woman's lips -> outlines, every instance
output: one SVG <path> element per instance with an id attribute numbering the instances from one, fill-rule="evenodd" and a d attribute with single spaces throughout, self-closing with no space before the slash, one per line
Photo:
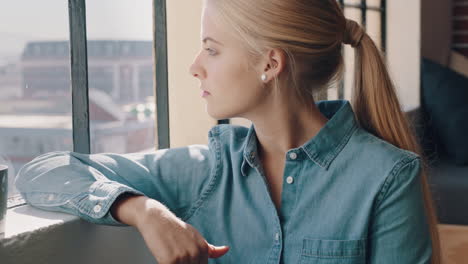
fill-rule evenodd
<path id="1" fill-rule="evenodd" d="M 202 90 L 201 95 L 201 97 L 204 97 L 210 95 L 210 93 L 206 91 Z"/>

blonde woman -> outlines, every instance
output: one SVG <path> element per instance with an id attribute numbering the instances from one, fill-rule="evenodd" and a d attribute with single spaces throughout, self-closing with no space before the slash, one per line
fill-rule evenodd
<path id="1" fill-rule="evenodd" d="M 136 226 L 158 263 L 379 263 L 439 263 L 439 250 L 434 213 L 417 143 L 400 108 L 394 89 L 380 54 L 373 42 L 358 24 L 345 18 L 335 0 L 205 0 L 202 18 L 202 48 L 190 68 L 190 74 L 199 79 L 208 114 L 217 119 L 242 117 L 253 121 L 250 128 L 232 125 L 217 125 L 209 131 L 209 144 L 159 150 L 151 154 L 134 153 L 121 155 L 106 153 L 88 155 L 72 152 L 53 152 L 39 156 L 22 168 L 16 180 L 17 187 L 31 205 L 44 209 L 71 213 L 95 224 Z M 343 69 L 342 44 L 350 44 L 356 50 L 354 104 L 344 100 L 315 102 L 312 95 L 340 79 Z"/>

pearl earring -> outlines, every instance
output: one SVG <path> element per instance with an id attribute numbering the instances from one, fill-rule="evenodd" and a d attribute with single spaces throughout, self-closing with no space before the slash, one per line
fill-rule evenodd
<path id="1" fill-rule="evenodd" d="M 261 80 L 264 81 L 266 81 L 267 77 L 267 76 L 264 72 L 261 76 Z"/>

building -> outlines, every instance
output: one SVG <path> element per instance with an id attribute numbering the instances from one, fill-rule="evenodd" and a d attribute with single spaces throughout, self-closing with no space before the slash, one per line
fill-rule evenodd
<path id="1" fill-rule="evenodd" d="M 66 151 L 73 150 L 73 141 L 69 47 L 69 41 L 58 41 L 40 42 L 34 41 L 26 44 L 18 63 L 10 63 L 0 67 L 0 88 L 2 92 L 0 98 L 0 162 L 9 165 L 9 195 L 16 193 L 13 184 L 14 176 L 23 165 L 41 154 L 53 151 Z M 88 41 L 88 48 L 90 126 L 91 153 L 111 152 L 116 153 L 125 153 L 147 151 L 155 148 L 155 136 L 152 41 Z"/>
<path id="2" fill-rule="evenodd" d="M 153 95 L 153 66 L 152 41 L 89 40 L 87 48 L 88 52 L 88 67 L 89 87 L 100 90 L 108 94 L 118 103 L 132 103 L 144 101 L 146 97 Z M 68 41 L 52 41 L 42 42 L 34 41 L 27 44 L 21 56 L 22 90 L 25 98 L 41 98 L 53 96 L 64 96 L 69 94 L 70 84 L 70 53 Z"/>
<path id="3" fill-rule="evenodd" d="M 53 151 L 68 151 L 73 149 L 72 115 L 46 114 L 36 113 L 38 114 L 18 115 L 13 113 L 8 115 L 0 115 L 0 157 L 0 161 L 9 166 L 9 195 L 16 193 L 13 184 L 15 174 L 25 164 L 41 154 Z M 137 117 L 125 112 L 118 106 L 104 93 L 98 90 L 91 90 L 90 95 L 90 111 L 93 118 L 90 122 L 91 152 L 96 153 L 110 152 L 115 153 L 125 153 L 147 151 L 155 148 L 155 124 L 153 114 Z"/>
<path id="4" fill-rule="evenodd" d="M 0 88 L 1 86 L 0 100 L 2 99 L 17 98 L 22 96 L 22 90 L 18 88 L 21 87 L 21 71 L 18 64 L 13 63 L 9 63 L 4 65 L 0 64 Z"/>

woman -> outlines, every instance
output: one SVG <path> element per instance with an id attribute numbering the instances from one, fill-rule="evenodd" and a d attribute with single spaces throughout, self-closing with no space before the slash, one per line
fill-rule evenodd
<path id="1" fill-rule="evenodd" d="M 190 69 L 191 74 L 200 80 L 208 114 L 217 119 L 243 117 L 253 121 L 250 129 L 232 125 L 217 125 L 209 131 L 209 144 L 159 150 L 150 154 L 98 154 L 88 155 L 71 152 L 52 152 L 38 157 L 23 167 L 16 180 L 17 187 L 30 204 L 37 207 L 75 214 L 93 223 L 113 225 L 132 225 L 138 229 L 158 263 L 430 263 L 439 263 L 439 250 L 434 214 L 417 144 L 400 109 L 393 86 L 381 57 L 373 42 L 358 24 L 345 18 L 336 1 L 332 0 L 205 0 L 202 18 L 202 48 Z M 352 45 L 356 51 L 355 88 L 353 109 L 348 101 L 325 101 L 314 103 L 312 94 L 328 86 L 342 76 L 343 61 L 341 51 L 343 43 Z"/>

